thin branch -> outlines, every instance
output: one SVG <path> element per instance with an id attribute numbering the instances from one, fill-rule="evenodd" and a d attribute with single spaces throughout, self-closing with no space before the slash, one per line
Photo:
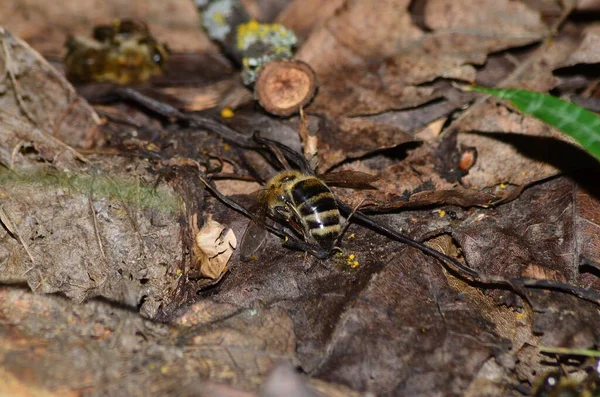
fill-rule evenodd
<path id="1" fill-rule="evenodd" d="M 30 251 L 28 246 L 23 239 L 18 229 L 8 213 L 4 211 L 3 206 L 0 206 L 0 222 L 5 225 L 7 229 L 12 235 L 17 237 L 18 240 L 25 250 L 29 257 L 31 261 L 33 266 L 23 273 L 25 274 L 35 267 L 36 262 L 31 252 Z"/>

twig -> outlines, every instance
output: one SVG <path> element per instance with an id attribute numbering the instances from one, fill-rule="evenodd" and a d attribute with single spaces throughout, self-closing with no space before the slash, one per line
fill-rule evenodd
<path id="1" fill-rule="evenodd" d="M 172 106 L 149 97 L 131 88 L 114 87 L 114 93 L 124 100 L 129 100 L 155 113 L 172 121 L 186 122 L 195 127 L 203 128 L 218 135 L 225 141 L 240 147 L 257 149 L 260 146 L 250 138 L 241 134 L 222 123 L 209 118 L 191 114 L 184 113 Z"/>
<path id="2" fill-rule="evenodd" d="M 97 217 L 93 205 L 91 198 L 88 198 L 88 203 L 90 211 L 92 215 L 94 230 L 98 245 L 98 246 L 105 261 L 107 260 L 107 259 L 103 246 L 100 235 L 97 221 Z"/>
<path id="3" fill-rule="evenodd" d="M 0 222 L 2 222 L 10 233 L 14 236 L 16 236 L 28 255 L 31 261 L 33 266 L 29 269 L 24 272 L 24 275 L 28 273 L 32 269 L 35 267 L 35 262 L 34 258 L 27 245 L 23 239 L 15 224 L 12 220 L 9 214 L 5 212 L 3 206 L 0 206 Z"/>
<path id="4" fill-rule="evenodd" d="M 2 38 L 2 46 L 5 56 L 5 72 L 8 76 L 12 84 L 15 97 L 19 106 L 21 110 L 29 121 L 34 125 L 38 125 L 36 120 L 29 110 L 24 101 L 20 93 L 19 85 L 16 79 L 13 64 L 12 57 L 9 49 L 8 49 L 6 37 L 7 33 L 4 29 L 0 28 L 0 33 L 3 37 Z"/>

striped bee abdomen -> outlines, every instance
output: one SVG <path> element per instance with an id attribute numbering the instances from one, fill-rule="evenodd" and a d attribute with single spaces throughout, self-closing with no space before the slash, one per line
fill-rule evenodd
<path id="1" fill-rule="evenodd" d="M 330 249 L 341 232 L 340 213 L 332 193 L 326 185 L 318 179 L 314 177 L 308 177 L 308 178 L 300 180 L 290 189 L 293 202 L 301 217 L 300 221 L 309 235 L 324 249 Z"/>

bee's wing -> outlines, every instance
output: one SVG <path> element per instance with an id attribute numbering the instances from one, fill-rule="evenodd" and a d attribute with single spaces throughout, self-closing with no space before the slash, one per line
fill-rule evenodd
<path id="1" fill-rule="evenodd" d="M 267 231 L 264 225 L 254 220 L 251 220 L 243 235 L 240 246 L 240 256 L 243 261 L 248 261 L 257 257 L 260 249 L 266 240 Z"/>
<path id="2" fill-rule="evenodd" d="M 321 179 L 328 185 L 347 188 L 360 189 L 378 189 L 370 184 L 380 178 L 378 176 L 358 171 L 346 170 L 341 171 L 331 172 L 317 176 Z"/>
<path id="3" fill-rule="evenodd" d="M 254 216 L 251 220 L 246 229 L 242 238 L 240 246 L 240 254 L 242 260 L 247 261 L 255 258 L 266 239 L 267 234 L 266 225 L 268 208 L 265 200 L 265 196 L 262 191 L 254 192 L 258 197 L 258 202 L 252 206 L 251 210 Z"/>

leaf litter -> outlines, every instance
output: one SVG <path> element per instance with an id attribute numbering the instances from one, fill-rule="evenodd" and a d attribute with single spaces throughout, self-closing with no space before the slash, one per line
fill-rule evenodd
<path id="1" fill-rule="evenodd" d="M 0 386 L 5 390 L 64 395 L 282 395 L 284 384 L 294 384 L 296 395 L 360 395 L 499 395 L 529 393 L 538 376 L 562 363 L 574 371 L 578 367 L 554 354 L 540 354 L 539 346 L 597 349 L 600 344 L 598 305 L 558 291 L 528 288 L 524 295 L 488 285 L 470 285 L 425 254 L 352 223 L 340 243 L 344 252 L 325 261 L 286 248 L 271 235 L 253 262 L 242 262 L 236 249 L 208 274 L 219 282 L 210 284 L 194 250 L 197 233 L 216 221 L 240 239 L 249 220 L 211 197 L 198 177 L 199 169 L 220 181 L 218 187 L 249 208 L 246 184 L 255 176 L 264 181 L 276 172 L 274 158 L 249 150 L 256 130 L 301 152 L 298 118 L 275 119 L 249 104 L 235 110 L 232 119 L 221 120 L 214 95 L 227 95 L 223 89 L 212 91 L 200 114 L 189 116 L 165 106 L 149 110 L 129 99 L 96 107 L 106 116 L 100 128 L 96 114 L 44 60 L 7 31 L 18 32 L 47 54 L 60 52 L 67 33 L 90 34 L 78 24 L 67 28 L 76 12 L 100 23 L 120 15 L 118 0 L 95 11 L 67 7 L 54 34 L 43 37 L 51 22 L 29 23 L 13 8 L 1 18 L 4 109 L 0 133 L 1 191 L 0 265 L 2 281 Z M 305 111 L 318 149 L 319 171 L 357 170 L 379 175 L 376 192 L 336 189 L 336 194 L 352 207 L 362 202 L 377 221 L 421 241 L 434 240 L 437 248 L 487 276 L 536 278 L 567 282 L 600 294 L 596 161 L 553 129 L 494 100 L 456 92 L 451 80 L 501 87 L 563 92 L 580 99 L 598 98 L 597 73 L 586 65 L 597 65 L 596 26 L 570 16 L 575 4 L 504 1 L 383 1 L 374 9 L 367 0 L 344 1 L 321 8 L 297 0 L 288 2 L 247 2 L 257 15 L 278 17 L 298 30 L 303 41 L 296 56 L 317 71 L 320 92 Z M 190 21 L 190 9 L 175 1 L 169 15 L 154 8 L 138 18 L 147 19 L 157 36 L 178 51 L 194 48 L 202 60 L 219 59 L 218 49 L 193 25 L 176 22 L 181 35 L 169 30 L 175 19 Z M 185 87 L 180 78 L 169 86 L 169 74 L 145 92 L 156 98 L 187 92 L 175 105 L 183 109 L 213 84 L 235 78 L 226 66 L 219 75 L 209 65 Z M 310 10 L 320 17 L 309 23 L 305 15 Z M 37 13 L 53 13 L 44 2 Z"/>

